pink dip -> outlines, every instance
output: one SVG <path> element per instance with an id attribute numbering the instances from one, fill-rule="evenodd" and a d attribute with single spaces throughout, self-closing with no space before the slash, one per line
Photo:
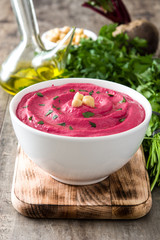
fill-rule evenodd
<path id="1" fill-rule="evenodd" d="M 102 136 L 120 133 L 135 127 L 144 121 L 145 116 L 145 112 L 142 106 L 137 102 L 127 95 L 119 92 L 97 86 L 92 84 L 84 83 L 71 83 L 60 86 L 53 86 L 33 92 L 26 94 L 22 99 L 18 105 L 16 112 L 17 117 L 24 123 L 31 127 L 48 133 L 67 136 L 82 137 Z M 72 101 L 76 91 L 84 95 L 91 95 L 95 100 L 95 108 L 93 108 L 83 105 L 79 107 L 72 107 Z M 88 115 L 94 115 L 89 118 Z M 89 114 L 85 112 L 90 112 Z"/>

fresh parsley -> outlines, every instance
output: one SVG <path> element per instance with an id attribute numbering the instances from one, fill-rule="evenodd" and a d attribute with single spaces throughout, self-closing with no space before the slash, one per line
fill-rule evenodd
<path id="1" fill-rule="evenodd" d="M 52 105 L 52 107 L 58 109 L 56 110 L 60 110 L 60 107 L 56 107 L 55 105 Z"/>
<path id="2" fill-rule="evenodd" d="M 86 118 L 89 118 L 95 115 L 93 114 L 95 113 L 91 112 L 88 111 L 81 114 Z"/>
<path id="3" fill-rule="evenodd" d="M 92 127 L 96 128 L 96 124 L 90 121 L 89 122 L 91 126 Z"/>
<path id="4" fill-rule="evenodd" d="M 75 92 L 75 90 L 73 89 L 68 90 L 71 92 Z"/>
<path id="5" fill-rule="evenodd" d="M 121 118 L 123 119 L 119 119 L 119 122 L 121 122 L 125 121 L 126 118 Z"/>
<path id="6" fill-rule="evenodd" d="M 58 115 L 54 115 L 53 118 L 54 120 L 58 118 Z"/>
<path id="7" fill-rule="evenodd" d="M 108 92 L 108 96 L 113 97 L 115 96 L 113 94 L 109 94 Z"/>
<path id="8" fill-rule="evenodd" d="M 60 97 L 58 96 L 56 96 L 52 99 L 54 100 Z"/>
<path id="9" fill-rule="evenodd" d="M 38 124 L 43 125 L 45 123 L 42 121 L 37 122 Z"/>
<path id="10" fill-rule="evenodd" d="M 57 124 L 61 126 L 66 126 L 66 123 L 64 122 L 62 123 Z"/>
<path id="11" fill-rule="evenodd" d="M 89 92 L 87 90 L 79 89 L 80 92 Z"/>
<path id="12" fill-rule="evenodd" d="M 43 94 L 41 92 L 37 92 L 36 95 L 40 97 L 43 97 Z"/>
<path id="13" fill-rule="evenodd" d="M 89 92 L 89 96 L 90 94 L 92 96 L 94 92 L 93 90 Z"/>
<path id="14" fill-rule="evenodd" d="M 126 100 L 124 96 L 123 95 L 123 99 L 118 102 L 121 103 L 126 102 Z"/>
<path id="15" fill-rule="evenodd" d="M 54 110 L 50 110 L 44 115 L 46 116 L 50 115 L 53 111 Z"/>

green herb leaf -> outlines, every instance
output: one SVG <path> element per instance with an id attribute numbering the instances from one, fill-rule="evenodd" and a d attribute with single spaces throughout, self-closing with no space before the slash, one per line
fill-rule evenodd
<path id="1" fill-rule="evenodd" d="M 28 108 L 28 105 L 27 105 L 22 108 Z"/>
<path id="2" fill-rule="evenodd" d="M 68 90 L 71 92 L 75 92 L 75 90 L 73 89 Z"/>
<path id="3" fill-rule="evenodd" d="M 29 120 L 32 120 L 32 116 L 31 117 L 30 115 Z"/>
<path id="4" fill-rule="evenodd" d="M 96 128 L 96 124 L 90 121 L 89 122 L 91 126 L 92 127 Z"/>
<path id="5" fill-rule="evenodd" d="M 58 115 L 54 115 L 53 118 L 54 120 L 58 118 Z"/>
<path id="6" fill-rule="evenodd" d="M 39 104 L 39 106 L 45 106 L 45 104 Z"/>
<path id="7" fill-rule="evenodd" d="M 43 121 L 39 121 L 38 124 L 43 125 L 45 123 Z"/>
<path id="8" fill-rule="evenodd" d="M 107 94 L 111 97 L 115 97 L 114 96 L 113 94 L 109 94 L 109 93 Z"/>
<path id="9" fill-rule="evenodd" d="M 52 105 L 52 107 L 58 109 L 56 110 L 60 110 L 60 107 L 56 107 L 55 105 Z"/>
<path id="10" fill-rule="evenodd" d="M 50 110 L 44 115 L 46 116 L 50 115 L 53 111 L 54 110 Z"/>
<path id="11" fill-rule="evenodd" d="M 119 111 L 123 109 L 121 108 L 120 108 L 115 111 Z"/>
<path id="12" fill-rule="evenodd" d="M 66 126 L 66 123 L 65 122 L 57 124 L 58 125 L 62 126 Z"/>
<path id="13" fill-rule="evenodd" d="M 124 96 L 123 99 L 120 101 L 118 102 L 121 103 L 126 102 L 126 100 Z"/>
<path id="14" fill-rule="evenodd" d="M 60 96 L 56 96 L 52 99 L 54 100 L 58 98 Z"/>
<path id="15" fill-rule="evenodd" d="M 93 90 L 89 92 L 89 96 L 90 94 L 92 96 L 94 92 Z"/>
<path id="16" fill-rule="evenodd" d="M 95 92 L 98 94 L 100 94 L 100 91 Z"/>
<path id="17" fill-rule="evenodd" d="M 126 118 L 123 118 L 119 120 L 119 122 L 123 122 Z"/>
<path id="18" fill-rule="evenodd" d="M 87 90 L 79 89 L 80 92 L 89 92 Z"/>
<path id="19" fill-rule="evenodd" d="M 69 126 L 69 129 L 72 130 L 73 130 L 72 126 Z"/>
<path id="20" fill-rule="evenodd" d="M 39 92 L 35 93 L 40 97 L 43 97 L 43 94 Z"/>
<path id="21" fill-rule="evenodd" d="M 87 111 L 87 112 L 82 113 L 82 115 L 86 118 L 88 118 L 94 116 L 94 113 L 92 112 Z"/>

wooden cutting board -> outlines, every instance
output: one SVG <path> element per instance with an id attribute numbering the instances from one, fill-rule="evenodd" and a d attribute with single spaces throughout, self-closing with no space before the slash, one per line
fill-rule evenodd
<path id="1" fill-rule="evenodd" d="M 150 187 L 148 176 L 145 166 L 145 160 L 142 147 L 141 147 L 128 163 L 122 168 L 100 183 L 86 186 L 74 186 L 63 184 L 55 180 L 49 175 L 33 163 L 25 154 L 21 148 L 18 148 L 18 152 L 17 156 L 12 189 L 12 203 L 15 209 L 24 216 L 35 218 L 63 218 L 86 219 L 134 219 L 139 218 L 147 214 L 151 208 L 152 202 Z"/>

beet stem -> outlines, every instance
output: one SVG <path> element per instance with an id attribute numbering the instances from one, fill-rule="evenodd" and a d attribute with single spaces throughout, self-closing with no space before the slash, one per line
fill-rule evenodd
<path id="1" fill-rule="evenodd" d="M 98 6 L 94 6 L 89 3 L 91 2 L 86 2 L 81 5 L 84 7 L 85 7 L 89 8 L 98 13 L 114 22 L 118 23 L 119 24 L 123 24 L 131 22 L 131 19 L 129 14 L 127 10 L 127 9 L 122 1 L 123 0 L 111 0 L 111 2 L 113 6 L 113 10 L 109 11 L 106 12 L 106 9 L 105 9 L 101 6 L 100 1 L 98 1 L 94 0 L 94 1 L 97 5 Z"/>

